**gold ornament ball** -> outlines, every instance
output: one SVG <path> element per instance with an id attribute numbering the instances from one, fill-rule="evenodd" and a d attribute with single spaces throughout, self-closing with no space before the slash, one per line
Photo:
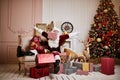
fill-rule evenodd
<path id="1" fill-rule="evenodd" d="M 102 41 L 101 38 L 97 38 L 97 42 L 101 42 Z"/>
<path id="2" fill-rule="evenodd" d="M 109 10 L 105 9 L 104 12 L 107 13 L 108 11 Z"/>
<path id="3" fill-rule="evenodd" d="M 105 50 L 106 49 L 110 48 L 108 46 L 104 46 Z"/>

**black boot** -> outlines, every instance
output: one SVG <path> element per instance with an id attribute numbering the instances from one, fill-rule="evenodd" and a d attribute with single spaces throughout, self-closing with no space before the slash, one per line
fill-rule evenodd
<path id="1" fill-rule="evenodd" d="M 56 62 L 54 64 L 54 72 L 56 75 L 59 71 L 60 69 L 59 62 L 60 64 L 60 60 L 56 60 Z"/>

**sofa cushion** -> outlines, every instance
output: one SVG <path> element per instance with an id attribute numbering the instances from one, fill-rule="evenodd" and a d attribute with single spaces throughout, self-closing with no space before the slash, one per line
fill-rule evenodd
<path id="1" fill-rule="evenodd" d="M 35 62 L 35 59 L 36 55 L 32 55 L 34 56 L 25 56 L 25 57 L 24 61 L 27 62 Z"/>

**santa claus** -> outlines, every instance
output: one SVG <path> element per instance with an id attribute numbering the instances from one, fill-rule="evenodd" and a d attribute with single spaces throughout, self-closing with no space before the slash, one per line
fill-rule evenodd
<path id="1" fill-rule="evenodd" d="M 38 32 L 42 34 L 42 37 L 43 35 L 46 39 L 46 41 L 41 41 L 41 45 L 44 45 L 46 49 L 47 48 L 49 50 L 51 51 L 49 52 L 55 51 L 62 52 L 60 50 L 60 46 L 61 46 L 65 43 L 66 39 L 71 38 L 78 34 L 78 32 L 71 33 L 67 34 L 62 34 L 61 30 L 56 27 L 54 27 L 54 23 L 53 20 L 50 24 L 49 23 L 47 27 L 45 32 L 44 30 L 37 28 L 35 25 L 34 29 L 38 31 Z"/>
<path id="2" fill-rule="evenodd" d="M 60 52 L 60 47 L 65 43 L 66 39 L 71 38 L 76 35 L 78 34 L 78 32 L 66 34 L 62 34 L 61 30 L 56 27 L 54 27 L 54 23 L 53 20 L 50 24 L 49 23 L 47 27 L 45 32 L 44 30 L 37 28 L 35 25 L 34 29 L 38 31 L 38 32 L 42 34 L 42 37 L 43 35 L 46 39 L 46 41 L 44 40 L 45 41 L 40 40 L 42 41 L 40 42 L 43 47 L 44 45 L 44 48 L 49 50 L 50 52 L 54 54 L 56 62 L 55 65 L 55 71 L 53 72 L 57 73 L 59 71 L 59 66 L 58 66 L 60 62 L 60 58 L 59 54 L 61 51 Z M 57 66 L 58 68 L 56 68 Z"/>

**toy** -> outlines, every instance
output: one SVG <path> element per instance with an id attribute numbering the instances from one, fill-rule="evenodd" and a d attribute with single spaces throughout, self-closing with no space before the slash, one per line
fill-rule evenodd
<path id="1" fill-rule="evenodd" d="M 44 47 L 40 45 L 40 37 L 38 36 L 33 36 L 32 40 L 31 38 L 30 46 L 30 50 L 38 50 L 36 51 L 40 54 L 41 53 L 45 53 L 44 48 Z"/>

